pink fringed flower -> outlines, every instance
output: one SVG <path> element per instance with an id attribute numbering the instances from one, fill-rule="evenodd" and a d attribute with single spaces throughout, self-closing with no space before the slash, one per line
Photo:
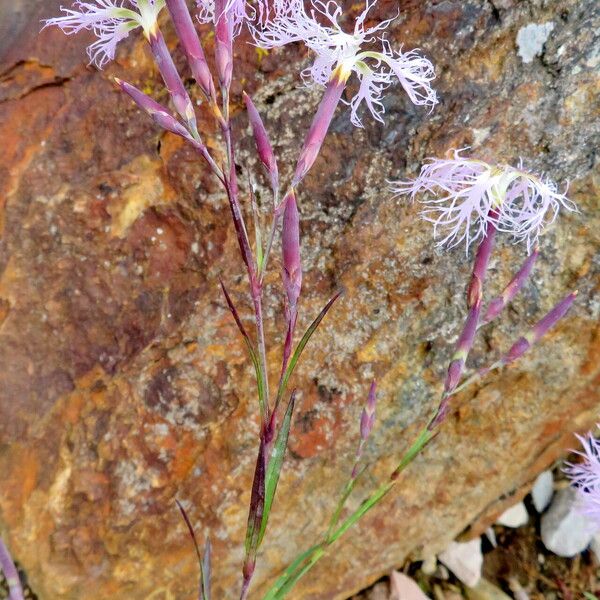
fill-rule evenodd
<path id="1" fill-rule="evenodd" d="M 468 250 L 469 245 L 484 237 L 488 223 L 492 221 L 498 231 L 510 233 L 519 241 L 525 242 L 529 252 L 545 226 L 554 221 L 561 208 L 573 211 L 577 210 L 575 204 L 559 191 L 555 183 L 545 178 L 536 176 L 524 170 L 521 164 L 518 169 L 507 165 L 493 166 L 481 161 L 464 158 L 457 150 L 452 159 L 432 159 L 422 167 L 419 177 L 412 181 L 401 181 L 392 183 L 392 190 L 398 195 L 410 195 L 413 200 L 419 193 L 425 193 L 425 199 L 419 201 L 425 206 L 422 217 L 434 225 L 434 236 L 438 241 L 438 245 L 451 247 L 465 242 Z"/>
<path id="2" fill-rule="evenodd" d="M 255 9 L 245 0 L 226 0 L 222 13 L 233 20 L 233 35 L 236 36 L 240 33 L 243 23 L 255 19 Z M 220 14 L 216 14 L 216 0 L 195 0 L 199 10 L 198 18 L 201 23 L 216 23 Z"/>
<path id="3" fill-rule="evenodd" d="M 141 26 L 147 36 L 156 25 L 159 12 L 165 5 L 165 0 L 94 0 L 90 2 L 76 1 L 71 9 L 61 7 L 64 16 L 49 19 L 45 21 L 45 26 L 58 26 L 68 35 L 76 33 L 84 29 L 92 30 L 99 39 L 88 47 L 88 52 L 91 62 L 102 68 L 110 61 L 114 59 L 117 44 L 128 36 L 129 32 Z"/>
<path id="4" fill-rule="evenodd" d="M 572 484 L 576 488 L 580 501 L 581 510 L 584 514 L 589 517 L 600 527 L 600 440 L 595 438 L 590 432 L 587 436 L 577 436 L 582 445 L 583 451 L 578 453 L 583 459 L 579 464 L 568 464 L 566 472 Z"/>
<path id="5" fill-rule="evenodd" d="M 352 111 L 351 119 L 355 126 L 362 126 L 358 111 L 359 106 L 364 102 L 375 119 L 382 122 L 385 109 L 382 101 L 384 91 L 398 79 L 414 104 L 433 107 L 437 102 L 436 94 L 429 84 L 435 77 L 433 65 L 416 51 L 403 53 L 392 49 L 388 41 L 378 34 L 389 26 L 392 19 L 384 21 L 373 27 L 365 28 L 366 16 L 377 0 L 368 0 L 365 9 L 357 19 L 352 33 L 345 32 L 339 23 L 344 11 L 335 1 L 310 0 L 308 11 L 303 0 L 274 0 L 267 18 L 260 26 L 251 26 L 256 45 L 266 49 L 279 47 L 292 42 L 304 42 L 317 56 L 312 66 L 303 72 L 303 77 L 320 85 L 326 85 L 336 69 L 341 69 L 346 77 L 355 72 L 360 84 L 359 90 L 350 103 Z M 379 50 L 365 50 L 364 46 L 377 42 L 381 45 Z"/>

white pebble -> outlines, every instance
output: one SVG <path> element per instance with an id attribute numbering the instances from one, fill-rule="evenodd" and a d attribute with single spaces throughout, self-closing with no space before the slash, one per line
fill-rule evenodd
<path id="1" fill-rule="evenodd" d="M 551 501 L 554 492 L 553 487 L 553 476 L 551 471 L 548 470 L 541 473 L 536 479 L 531 492 L 533 503 L 538 513 L 542 513 L 547 508 Z"/>
<path id="2" fill-rule="evenodd" d="M 549 509 L 542 517 L 541 526 L 541 537 L 546 548 L 555 554 L 562 557 L 572 557 L 583 551 L 591 543 L 594 533 L 594 528 L 590 520 L 579 511 L 576 505 L 576 492 L 570 488 L 566 488 L 557 492 Z"/>
<path id="3" fill-rule="evenodd" d="M 497 523 L 506 527 L 515 528 L 521 527 L 528 522 L 529 516 L 526 508 L 523 502 L 519 502 L 508 509 L 498 518 Z"/>
<path id="4" fill-rule="evenodd" d="M 475 587 L 479 582 L 481 578 L 481 571 L 483 563 L 483 555 L 481 549 L 481 538 L 477 538 L 465 543 L 461 543 L 453 541 L 438 557 L 441 562 L 448 567 L 460 581 L 469 587 Z"/>

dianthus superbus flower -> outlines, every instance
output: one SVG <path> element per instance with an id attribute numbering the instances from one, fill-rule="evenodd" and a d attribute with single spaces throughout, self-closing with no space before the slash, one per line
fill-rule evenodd
<path id="1" fill-rule="evenodd" d="M 72 8 L 60 8 L 64 15 L 46 20 L 45 26 L 59 26 L 65 34 L 73 34 L 85 29 L 92 30 L 99 39 L 88 47 L 88 53 L 92 62 L 102 69 L 110 61 L 114 59 L 116 47 L 119 42 L 127 37 L 132 30 L 141 26 L 147 36 L 156 25 L 159 12 L 165 5 L 165 0 L 95 0 L 87 2 L 79 1 L 73 2 Z"/>
<path id="2" fill-rule="evenodd" d="M 343 73 L 346 81 L 353 72 L 359 80 L 359 89 L 351 101 L 351 120 L 357 126 L 362 126 L 358 110 L 363 101 L 375 119 L 382 122 L 385 109 L 382 101 L 384 92 L 395 80 L 399 81 L 415 104 L 433 107 L 437 102 L 436 92 L 429 86 L 435 76 L 433 65 L 416 51 L 404 53 L 392 49 L 391 45 L 379 33 L 389 26 L 391 19 L 369 28 L 365 27 L 366 16 L 377 0 L 368 1 L 364 10 L 356 20 L 352 34 L 345 32 L 339 22 L 343 14 L 342 7 L 334 1 L 309 0 L 307 9 L 304 0 L 274 0 L 263 23 L 251 27 L 256 44 L 265 49 L 279 47 L 292 42 L 304 42 L 316 55 L 315 63 L 302 74 L 305 78 L 321 85 L 327 85 L 334 73 Z M 379 48 L 370 48 L 377 43 Z"/>
<path id="3" fill-rule="evenodd" d="M 470 244 L 484 237 L 488 222 L 492 222 L 498 231 L 512 234 L 516 240 L 525 242 L 529 251 L 534 245 L 545 226 L 554 221 L 561 208 L 573 211 L 577 208 L 558 188 L 554 182 L 527 172 L 521 167 L 517 168 L 507 165 L 491 165 L 482 161 L 465 158 L 457 150 L 452 159 L 431 159 L 422 167 L 419 177 L 412 181 L 400 181 L 392 184 L 392 190 L 397 194 L 408 194 L 414 199 L 419 193 L 424 193 L 422 217 L 434 225 L 434 234 L 440 246 L 455 246 L 464 241 L 468 249 Z"/>
<path id="4" fill-rule="evenodd" d="M 600 529 L 600 440 L 597 439 L 590 433 L 585 436 L 577 436 L 582 445 L 582 451 L 577 453 L 582 457 L 582 461 L 576 464 L 568 464 L 566 472 L 572 484 L 576 488 L 579 498 L 579 502 L 581 510 L 584 514 L 592 519 Z"/>
<path id="5" fill-rule="evenodd" d="M 255 17 L 255 11 L 251 5 L 245 0 L 197 0 L 196 4 L 199 10 L 198 15 L 198 20 L 202 23 L 211 23 L 216 24 L 220 17 L 225 17 L 230 23 L 233 37 L 237 36 L 240 32 L 244 22 L 251 20 Z"/>

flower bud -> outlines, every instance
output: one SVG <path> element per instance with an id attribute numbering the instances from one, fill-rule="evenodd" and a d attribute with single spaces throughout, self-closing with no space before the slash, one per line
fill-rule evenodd
<path id="1" fill-rule="evenodd" d="M 289 305 L 291 311 L 295 311 L 296 304 L 300 294 L 302 281 L 302 268 L 300 252 L 300 241 L 299 214 L 293 188 L 286 196 L 283 202 L 284 208 L 282 231 L 283 275 L 283 282 Z"/>
<path id="2" fill-rule="evenodd" d="M 278 186 L 278 169 L 276 159 L 264 125 L 259 113 L 249 96 L 244 91 L 243 95 L 247 110 L 250 123 L 253 133 L 258 154 L 261 161 L 269 175 L 273 189 L 276 190 Z"/>
<path id="3" fill-rule="evenodd" d="M 186 56 L 194 77 L 196 81 L 208 98 L 215 99 L 215 91 L 211 73 L 206 60 L 202 47 L 187 6 L 185 0 L 166 0 L 166 4 L 171 16 L 179 39 Z"/>
<path id="4" fill-rule="evenodd" d="M 149 114 L 156 123 L 164 129 L 189 140 L 194 141 L 186 128 L 170 113 L 168 109 L 157 102 L 132 85 L 115 77 L 115 82 L 118 84 L 122 91 L 129 95 L 138 106 L 140 108 Z"/>
<path id="5" fill-rule="evenodd" d="M 169 92 L 176 110 L 187 124 L 194 130 L 197 128 L 195 112 L 190 98 L 178 73 L 163 36 L 157 26 L 147 33 L 147 38 L 149 43 L 157 65 L 166 86 Z"/>

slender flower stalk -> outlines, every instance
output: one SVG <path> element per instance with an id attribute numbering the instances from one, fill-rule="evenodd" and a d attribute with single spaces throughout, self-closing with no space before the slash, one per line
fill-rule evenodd
<path id="1" fill-rule="evenodd" d="M 434 236 L 438 241 L 438 245 L 451 247 L 464 243 L 467 248 L 484 237 L 487 225 L 491 220 L 499 232 L 512 234 L 517 241 L 525 243 L 529 252 L 544 229 L 556 219 L 560 209 L 576 211 L 576 205 L 558 190 L 557 185 L 548 179 L 536 176 L 524 170 L 521 164 L 518 169 L 507 165 L 490 165 L 482 161 L 465 158 L 456 150 L 452 159 L 431 159 L 422 167 L 419 177 L 413 181 L 399 181 L 392 183 L 392 191 L 398 195 L 408 195 L 414 200 L 419 194 L 424 193 L 422 217 L 434 225 Z"/>
<path id="2" fill-rule="evenodd" d="M 8 549 L 2 539 L 0 537 L 0 571 L 4 574 L 8 587 L 8 591 L 9 595 L 8 600 L 24 600 L 24 595 L 18 572 Z"/>
<path id="3" fill-rule="evenodd" d="M 216 94 L 212 76 L 199 38 L 195 28 L 185 0 L 165 0 L 179 39 L 195 79 L 205 95 L 213 105 L 216 101 Z"/>
<path id="4" fill-rule="evenodd" d="M 583 514 L 590 518 L 600 531 L 600 441 L 590 432 L 584 436 L 576 435 L 581 444 L 582 450 L 575 452 L 583 459 L 577 463 L 569 463 L 565 471 L 577 493 L 579 508 Z"/>

